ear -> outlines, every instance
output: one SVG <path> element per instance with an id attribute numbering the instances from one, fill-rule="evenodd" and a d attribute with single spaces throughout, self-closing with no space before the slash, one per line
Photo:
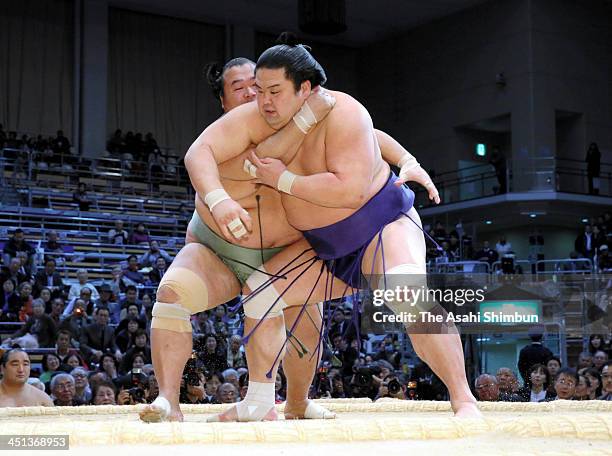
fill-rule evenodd
<path id="1" fill-rule="evenodd" d="M 311 84 L 310 81 L 304 81 L 303 83 L 302 81 L 300 88 L 299 95 L 305 99 L 309 96 L 312 90 Z"/>

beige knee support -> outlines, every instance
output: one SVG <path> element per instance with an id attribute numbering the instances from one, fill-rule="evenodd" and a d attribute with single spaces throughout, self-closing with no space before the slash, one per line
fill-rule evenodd
<path id="1" fill-rule="evenodd" d="M 255 292 L 254 296 L 249 295 L 248 299 L 244 304 L 243 308 L 246 316 L 257 320 L 278 317 L 287 306 L 286 302 L 282 299 L 272 283 L 267 283 L 270 279 L 267 275 L 259 271 L 256 271 L 250 275 L 246 282 L 251 290 L 251 293 Z M 259 270 L 265 271 L 262 265 Z M 269 308 L 276 302 L 272 309 Z"/>
<path id="2" fill-rule="evenodd" d="M 152 312 L 153 317 L 151 328 L 163 329 L 178 332 L 192 332 L 192 328 L 190 319 L 193 314 L 206 310 L 208 302 L 208 292 L 205 282 L 195 273 L 189 269 L 181 267 L 172 267 L 164 274 L 158 288 L 164 286 L 170 289 L 173 293 L 177 295 L 177 302 L 173 304 L 164 303 L 159 301 L 155 302 Z"/>
<path id="3" fill-rule="evenodd" d="M 387 307 L 396 314 L 407 313 L 416 315 L 420 312 L 428 311 L 434 307 L 435 303 L 430 300 L 427 294 L 428 290 L 427 285 L 426 269 L 422 265 L 416 264 L 402 264 L 388 270 L 384 273 L 386 274 L 379 279 L 378 289 L 383 290 L 392 290 L 393 299 L 385 299 Z"/>

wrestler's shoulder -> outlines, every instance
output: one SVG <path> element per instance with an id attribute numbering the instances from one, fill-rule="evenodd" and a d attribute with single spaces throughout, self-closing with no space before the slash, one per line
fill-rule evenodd
<path id="1" fill-rule="evenodd" d="M 357 120 L 362 120 L 369 119 L 370 115 L 364 106 L 352 96 L 343 92 L 329 90 L 330 94 L 334 96 L 336 100 L 334 107 L 328 116 L 329 120 L 332 122 L 336 121 L 340 124 L 345 124 L 352 119 Z"/>

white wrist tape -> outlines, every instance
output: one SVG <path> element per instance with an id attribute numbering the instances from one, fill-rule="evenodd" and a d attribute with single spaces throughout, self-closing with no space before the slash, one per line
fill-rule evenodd
<path id="1" fill-rule="evenodd" d="M 292 194 L 291 190 L 293 183 L 297 176 L 293 173 L 287 170 L 285 170 L 280 176 L 277 185 L 277 189 L 282 192 L 284 192 L 288 194 Z"/>
<path id="2" fill-rule="evenodd" d="M 408 153 L 405 153 L 400 160 L 397 165 L 400 168 L 404 171 L 420 166 L 418 162 L 415 158 L 415 157 Z"/>
<path id="3" fill-rule="evenodd" d="M 231 199 L 231 198 L 224 189 L 216 189 L 206 194 L 204 198 L 204 201 L 209 208 L 211 212 L 216 205 L 225 200 Z"/>
<path id="4" fill-rule="evenodd" d="M 300 110 L 293 116 L 293 120 L 298 128 L 305 134 L 307 134 L 311 127 L 317 123 L 317 120 L 313 112 L 306 101 L 305 101 Z"/>
<path id="5" fill-rule="evenodd" d="M 257 168 L 249 159 L 245 159 L 243 166 L 243 170 L 250 175 L 255 178 L 257 177 L 256 172 L 257 172 Z"/>

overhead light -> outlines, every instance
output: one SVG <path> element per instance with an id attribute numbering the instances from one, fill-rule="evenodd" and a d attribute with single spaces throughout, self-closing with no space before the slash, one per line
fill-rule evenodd
<path id="1" fill-rule="evenodd" d="M 487 220 L 484 222 L 488 225 L 491 225 L 492 223 L 492 221 L 491 220 Z"/>
<path id="2" fill-rule="evenodd" d="M 589 221 L 589 219 L 587 218 L 582 218 L 582 223 L 588 223 Z"/>
<path id="3" fill-rule="evenodd" d="M 533 213 L 532 213 L 528 216 L 531 218 L 536 218 L 537 216 L 537 214 Z"/>

